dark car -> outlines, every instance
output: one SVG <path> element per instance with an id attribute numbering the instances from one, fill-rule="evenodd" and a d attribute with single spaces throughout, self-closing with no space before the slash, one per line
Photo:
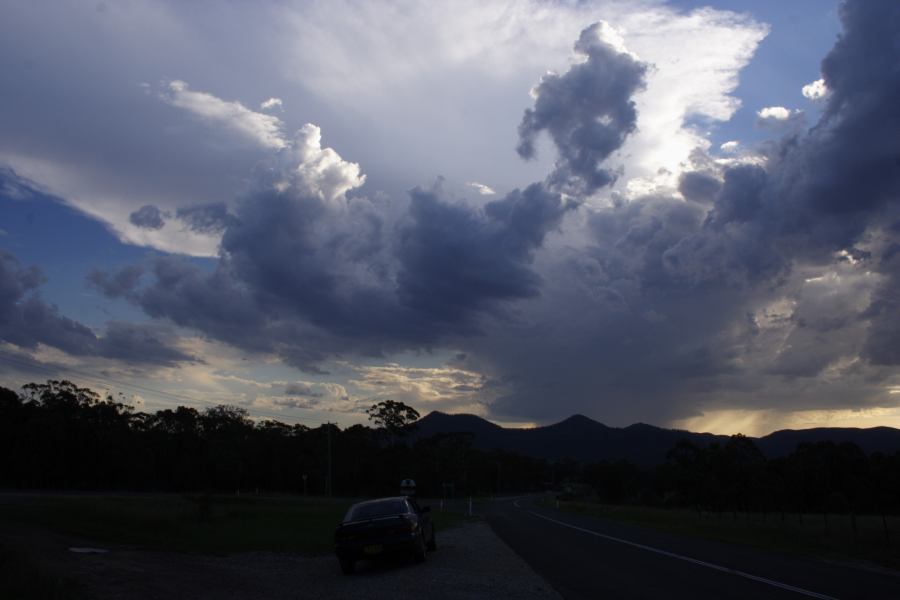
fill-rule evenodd
<path id="1" fill-rule="evenodd" d="M 347 574 L 352 573 L 358 560 L 401 554 L 411 555 L 418 563 L 425 560 L 427 550 L 434 550 L 436 546 L 434 526 L 430 517 L 430 506 L 420 507 L 415 499 L 406 497 L 391 497 L 357 503 L 351 506 L 335 532 L 335 549 L 342 571 Z"/>

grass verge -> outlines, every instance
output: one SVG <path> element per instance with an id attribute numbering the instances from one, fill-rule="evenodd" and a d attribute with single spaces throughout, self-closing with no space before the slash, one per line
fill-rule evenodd
<path id="1" fill-rule="evenodd" d="M 153 495 L 48 495 L 31 496 L 15 503 L 4 506 L 0 518 L 100 543 L 123 544 L 158 550 L 210 554 L 223 554 L 251 551 L 297 552 L 309 554 L 329 553 L 333 547 L 333 531 L 353 500 L 317 498 Z M 434 511 L 432 515 L 438 531 L 459 524 L 465 517 L 447 512 Z"/>

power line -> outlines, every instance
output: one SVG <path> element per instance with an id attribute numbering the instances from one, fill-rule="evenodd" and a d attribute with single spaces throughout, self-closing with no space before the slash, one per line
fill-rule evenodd
<path id="1" fill-rule="evenodd" d="M 4 351 L 0 350 L 0 360 L 21 368 L 28 368 L 53 375 L 61 371 L 77 375 L 84 379 L 91 380 L 112 389 L 116 386 L 133 390 L 141 391 L 168 399 L 169 403 L 180 401 L 191 403 L 201 403 L 213 406 L 220 405 L 214 401 L 201 398 L 193 398 L 172 392 L 168 392 L 133 383 L 129 383 L 117 380 L 107 376 L 98 375 L 94 373 L 65 366 L 52 367 L 36 362 L 32 359 L 19 356 L 11 356 Z M 315 419 L 290 415 L 280 414 L 257 410 L 253 410 L 252 414 L 269 417 L 275 419 L 291 419 L 315 423 L 321 425 L 326 422 Z"/>

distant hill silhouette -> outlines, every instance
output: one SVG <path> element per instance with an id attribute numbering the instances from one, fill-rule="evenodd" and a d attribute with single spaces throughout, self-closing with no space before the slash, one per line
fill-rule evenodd
<path id="1" fill-rule="evenodd" d="M 794 451 L 799 443 L 806 442 L 831 441 L 836 443 L 845 442 L 850 442 L 854 443 L 867 453 L 880 452 L 887 454 L 892 454 L 900 450 L 900 429 L 882 426 L 870 428 L 816 428 L 800 430 L 780 430 L 755 440 L 761 451 L 768 457 L 784 456 Z"/>
<path id="2" fill-rule="evenodd" d="M 434 411 L 417 421 L 414 439 L 420 439 L 443 433 L 467 432 L 473 434 L 473 447 L 484 450 L 498 449 L 555 461 L 569 459 L 583 462 L 627 460 L 639 465 L 654 465 L 665 461 L 667 452 L 680 440 L 686 439 L 700 446 L 706 446 L 714 442 L 725 443 L 729 436 L 662 428 L 641 423 L 622 428 L 609 427 L 582 415 L 575 415 L 555 424 L 528 429 L 504 428 L 475 415 L 467 414 L 448 414 Z M 847 441 L 855 443 L 868 453 L 877 451 L 892 453 L 900 450 L 900 430 L 887 427 L 878 427 L 869 429 L 847 428 L 824 428 L 801 430 L 782 430 L 754 440 L 762 452 L 769 458 L 788 455 L 802 442 L 830 441 L 839 442 Z"/>

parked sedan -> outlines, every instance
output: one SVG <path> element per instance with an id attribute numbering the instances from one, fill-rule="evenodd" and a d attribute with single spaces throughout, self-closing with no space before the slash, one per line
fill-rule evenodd
<path id="1" fill-rule="evenodd" d="M 436 546 L 434 527 L 429 513 L 430 507 L 420 507 L 414 499 L 406 497 L 394 497 L 366 501 L 352 505 L 335 532 L 335 549 L 342 571 L 346 574 L 353 573 L 357 560 L 375 558 L 393 554 L 410 554 L 418 563 L 425 560 L 427 550 L 434 550 Z"/>

